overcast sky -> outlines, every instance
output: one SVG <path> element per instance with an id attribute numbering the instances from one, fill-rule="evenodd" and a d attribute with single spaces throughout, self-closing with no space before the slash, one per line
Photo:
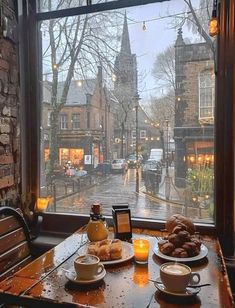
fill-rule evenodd
<path id="1" fill-rule="evenodd" d="M 132 52 L 136 54 L 139 74 L 139 96 L 140 94 L 142 104 L 149 100 L 151 96 L 159 96 L 163 89 L 159 89 L 156 85 L 151 73 L 156 55 L 162 52 L 170 45 L 174 45 L 177 35 L 177 29 L 172 29 L 171 21 L 175 18 L 166 16 L 178 14 L 185 12 L 186 5 L 183 0 L 172 0 L 164 2 L 145 5 L 140 7 L 128 8 L 127 13 L 129 30 Z M 183 38 L 189 38 L 192 42 L 199 38 L 188 30 L 187 26 L 183 26 Z M 198 0 L 192 1 L 196 8 L 198 6 Z M 145 21 L 146 29 L 147 30 L 143 31 L 143 21 Z"/>

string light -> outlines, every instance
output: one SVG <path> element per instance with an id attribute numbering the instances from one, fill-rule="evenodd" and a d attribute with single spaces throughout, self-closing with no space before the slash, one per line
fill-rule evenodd
<path id="1" fill-rule="evenodd" d="M 213 6 L 212 15 L 210 19 L 208 27 L 209 33 L 210 36 L 213 37 L 217 35 L 219 31 L 219 27 L 217 17 L 217 0 L 214 0 L 213 2 Z"/>
<path id="2" fill-rule="evenodd" d="M 145 31 L 147 29 L 145 21 L 143 21 L 142 30 Z"/>

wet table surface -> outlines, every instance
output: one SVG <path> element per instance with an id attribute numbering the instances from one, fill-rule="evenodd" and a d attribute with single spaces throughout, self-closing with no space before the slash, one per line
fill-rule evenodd
<path id="1" fill-rule="evenodd" d="M 162 260 L 154 254 L 153 249 L 157 242 L 156 236 L 161 236 L 162 232 L 147 230 L 133 229 L 133 237 L 147 238 L 151 245 L 148 263 L 147 265 L 137 265 L 133 259 L 119 264 L 105 266 L 106 272 L 104 279 L 96 283 L 88 285 L 80 285 L 70 282 L 66 277 L 66 271 L 72 268 L 75 257 L 86 249 L 87 237 L 83 231 L 79 231 L 75 233 L 53 249 L 44 254 L 10 277 L 0 283 L 0 301 L 32 307 L 103 307 L 109 308 L 114 307 L 137 308 L 164 307 L 214 307 L 233 307 L 232 297 L 226 270 L 219 243 L 216 238 L 205 236 L 201 237 L 203 243 L 208 249 L 208 253 L 207 257 L 195 262 L 188 263 L 193 272 L 200 272 L 201 279 L 201 283 L 210 283 L 211 285 L 206 287 L 202 287 L 200 291 L 196 296 L 184 298 L 175 297 L 164 294 L 158 291 L 151 280 L 155 280 L 159 275 L 159 269 L 161 264 L 168 261 Z"/>

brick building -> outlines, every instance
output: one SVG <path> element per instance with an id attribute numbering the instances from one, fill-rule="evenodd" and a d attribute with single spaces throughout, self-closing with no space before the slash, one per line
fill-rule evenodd
<path id="1" fill-rule="evenodd" d="M 110 149 L 111 138 L 113 135 L 113 116 L 111 112 L 105 88 L 102 81 L 102 71 L 100 66 L 98 70 L 97 78 L 86 80 L 72 80 L 69 90 L 66 103 L 60 111 L 59 116 L 58 131 L 57 138 L 58 136 L 59 165 L 62 166 L 69 160 L 76 167 L 89 169 L 96 165 L 104 160 L 109 159 L 110 155 L 109 149 Z M 51 89 L 51 83 L 45 80 L 43 88 L 43 115 L 42 115 L 44 146 L 44 153 L 45 161 L 47 161 L 49 153 L 50 123 L 50 115 L 51 107 L 50 103 Z M 88 161 L 87 164 L 84 162 L 85 154 Z"/>
<path id="2" fill-rule="evenodd" d="M 20 131 L 19 104 L 19 83 L 18 74 L 19 70 L 18 57 L 17 40 L 16 32 L 17 24 L 15 12 L 14 1 L 7 1 L 7 8 L 5 5 L 4 13 L 11 17 L 11 18 L 7 32 L 8 39 L 6 39 L 1 34 L 0 41 L 0 119 L 0 205 L 7 204 L 9 199 L 11 203 L 17 196 L 20 192 L 20 177 L 21 172 L 20 151 L 20 142 L 21 138 Z"/>
<path id="3" fill-rule="evenodd" d="M 182 36 L 182 32 L 180 28 L 175 45 L 175 82 L 176 86 L 175 97 L 175 126 L 174 130 L 175 148 L 175 172 L 176 180 L 178 185 L 184 185 L 181 179 L 185 179 L 187 168 L 197 164 L 206 163 L 213 164 L 214 160 L 213 150 L 214 148 L 214 91 L 215 91 L 213 54 L 207 43 L 189 44 L 185 44 Z"/>

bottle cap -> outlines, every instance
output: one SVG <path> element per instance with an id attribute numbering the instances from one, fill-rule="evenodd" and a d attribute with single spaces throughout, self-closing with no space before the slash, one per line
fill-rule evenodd
<path id="1" fill-rule="evenodd" d="M 101 204 L 99 203 L 93 203 L 91 209 L 93 213 L 93 214 L 98 215 L 102 214 L 101 213 Z"/>

